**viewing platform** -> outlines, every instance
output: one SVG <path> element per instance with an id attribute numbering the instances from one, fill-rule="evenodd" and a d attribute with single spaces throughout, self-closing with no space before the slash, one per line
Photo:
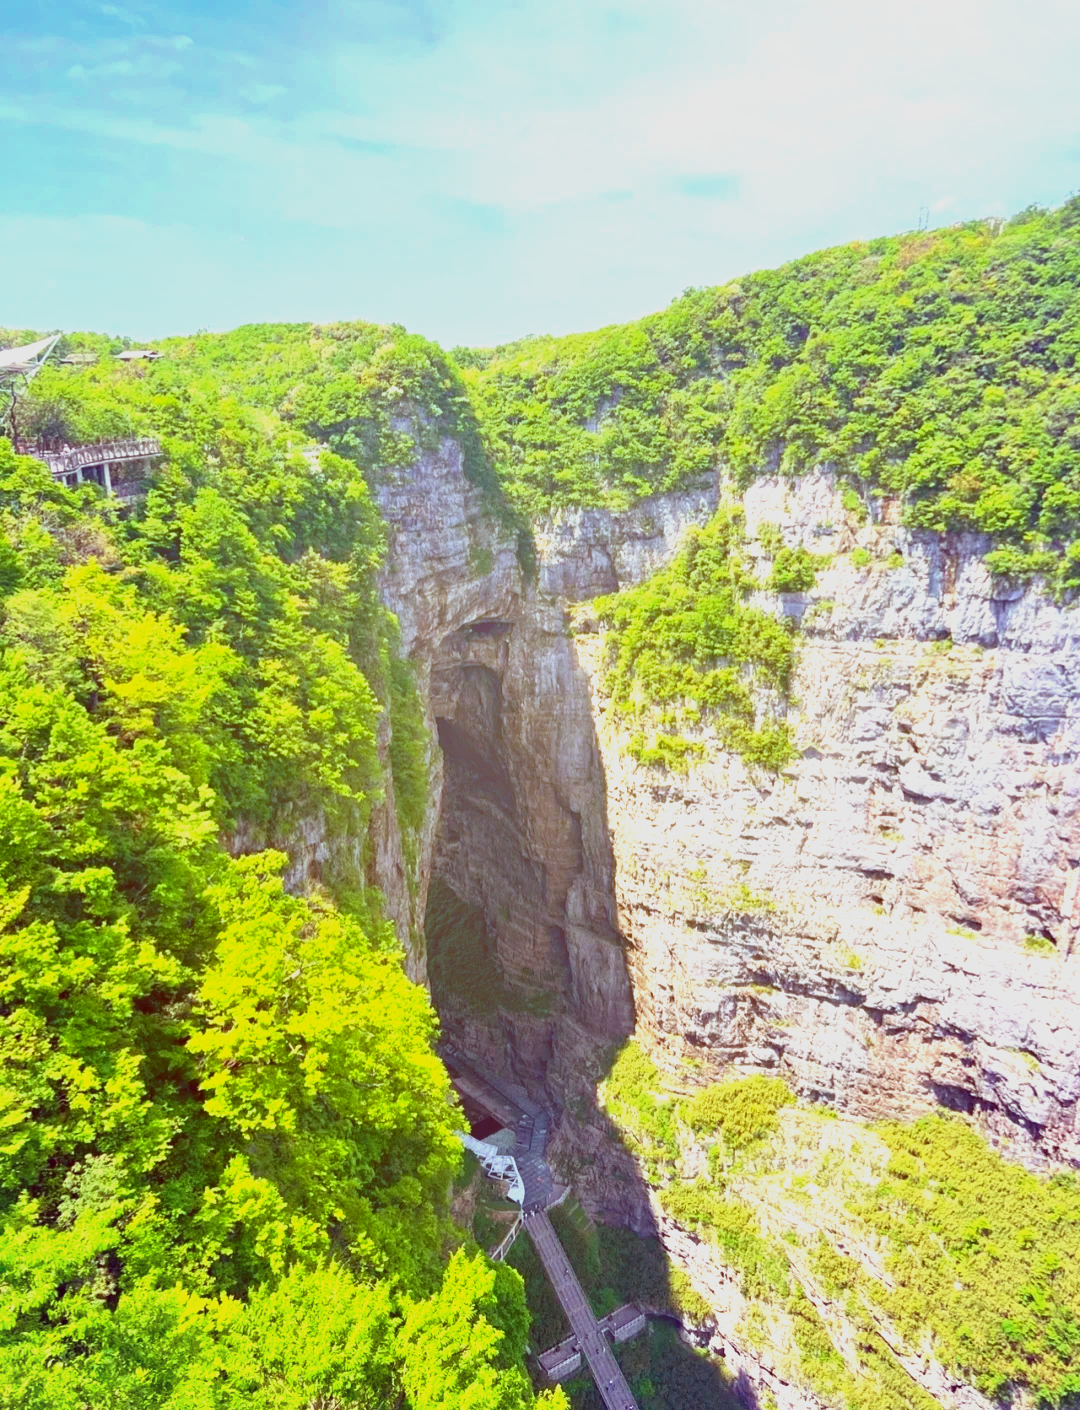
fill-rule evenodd
<path id="1" fill-rule="evenodd" d="M 152 462 L 163 454 L 161 444 L 154 438 L 131 438 L 105 441 L 83 446 L 46 449 L 34 444 L 17 444 L 17 450 L 46 464 L 54 479 L 70 488 L 83 483 L 95 483 L 105 489 L 106 493 L 123 501 L 135 499 L 145 494 L 145 480 L 150 471 Z"/>
<path id="2" fill-rule="evenodd" d="M 578 1335 L 573 1332 L 555 1346 L 540 1354 L 538 1360 L 541 1368 L 549 1380 L 556 1382 L 574 1376 L 581 1368 L 583 1357 Z M 597 1322 L 597 1327 L 616 1343 L 628 1340 L 645 1330 L 647 1323 L 646 1315 L 630 1303 L 617 1309 Z"/>

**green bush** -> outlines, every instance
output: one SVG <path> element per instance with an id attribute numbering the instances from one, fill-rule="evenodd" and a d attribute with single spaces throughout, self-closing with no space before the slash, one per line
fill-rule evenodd
<path id="1" fill-rule="evenodd" d="M 426 817 L 428 806 L 428 760 L 429 737 L 424 718 L 422 702 L 414 680 L 412 666 L 395 655 L 390 662 L 390 705 L 391 735 L 389 757 L 395 804 L 410 887 L 416 885 L 417 841 Z"/>
<path id="2" fill-rule="evenodd" d="M 632 1149 L 638 1152 L 651 1172 L 658 1173 L 669 1167 L 677 1157 L 678 1149 L 674 1110 L 663 1092 L 659 1073 L 651 1059 L 634 1041 L 628 1040 L 620 1050 L 600 1090 L 601 1102 Z"/>
<path id="3" fill-rule="evenodd" d="M 777 552 L 766 586 L 779 593 L 801 593 L 812 589 L 816 581 L 818 558 L 800 545 L 795 548 L 782 548 Z"/>
<path id="4" fill-rule="evenodd" d="M 657 732 L 649 739 L 644 732 L 635 732 L 626 743 L 626 753 L 640 764 L 657 766 L 673 772 L 686 772 L 692 759 L 702 756 L 705 752 L 703 744 L 661 732 Z"/>
<path id="5" fill-rule="evenodd" d="M 791 1285 L 787 1256 L 776 1241 L 762 1234 L 753 1212 L 743 1203 L 717 1194 L 707 1182 L 699 1181 L 693 1184 L 674 1183 L 661 1192 L 661 1202 L 666 1213 L 688 1228 L 706 1231 L 720 1253 L 724 1261 L 740 1273 L 743 1293 L 749 1298 L 775 1302 L 784 1300 L 789 1296 Z"/>
<path id="6" fill-rule="evenodd" d="M 759 526 L 757 534 L 758 542 L 765 553 L 772 557 L 776 556 L 784 547 L 783 533 L 777 525 L 767 522 L 762 522 Z"/>
<path id="7" fill-rule="evenodd" d="M 1043 550 L 1027 550 L 1006 546 L 989 552 L 984 559 L 991 573 L 995 576 L 1025 581 L 1037 576 L 1047 575 L 1053 578 L 1059 567 L 1059 555 Z"/>
<path id="8" fill-rule="evenodd" d="M 792 750 L 788 726 L 766 718 L 756 721 L 755 693 L 773 702 L 783 701 L 794 669 L 795 651 L 791 630 L 770 615 L 745 603 L 744 599 L 756 586 L 746 555 L 741 510 L 721 510 L 705 528 L 690 531 L 674 563 L 641 586 L 597 601 L 597 610 L 608 627 L 608 665 L 603 684 L 617 715 L 634 721 L 659 706 L 689 707 L 715 723 L 722 745 L 751 763 L 778 770 L 791 758 Z M 664 734 L 650 743 L 642 731 L 631 737 L 630 749 L 641 761 L 683 767 L 701 745 Z"/>
<path id="9" fill-rule="evenodd" d="M 867 509 L 857 489 L 849 485 L 843 488 L 841 496 L 843 506 L 845 513 L 854 518 L 857 524 L 862 525 L 866 523 L 869 516 Z"/>
<path id="10" fill-rule="evenodd" d="M 721 1132 L 727 1145 L 739 1149 L 769 1134 L 777 1128 L 777 1114 L 783 1107 L 794 1104 L 795 1097 L 787 1083 L 781 1078 L 757 1074 L 704 1088 L 682 1106 L 681 1116 L 691 1128 L 702 1134 Z"/>

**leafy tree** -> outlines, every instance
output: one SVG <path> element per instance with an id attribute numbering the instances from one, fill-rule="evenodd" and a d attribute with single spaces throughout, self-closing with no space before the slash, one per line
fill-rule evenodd
<path id="1" fill-rule="evenodd" d="M 438 1293 L 409 1307 L 399 1339 L 403 1381 L 410 1410 L 521 1410 L 531 1405 L 533 1399 L 527 1376 L 519 1366 L 529 1325 L 521 1276 L 505 1264 L 493 1265 L 481 1256 L 470 1258 L 460 1251 L 451 1257 Z"/>
<path id="2" fill-rule="evenodd" d="M 395 1324 L 391 1300 L 384 1285 L 360 1286 L 340 1268 L 332 1266 L 310 1271 L 294 1268 L 275 1288 L 259 1287 L 219 1339 L 217 1354 L 220 1366 L 213 1404 L 221 1410 L 251 1406 L 258 1410 L 307 1410 L 311 1405 L 346 1406 L 351 1410 L 378 1410 L 390 1403 L 397 1386 L 394 1340 Z"/>
<path id="3" fill-rule="evenodd" d="M 402 729 L 391 756 L 403 811 L 415 830 L 426 794 L 425 735 L 410 674 L 394 662 L 395 637 L 374 586 L 383 534 L 357 467 L 326 452 L 315 466 L 296 454 L 280 421 L 233 406 L 212 380 L 148 397 L 146 380 L 107 368 L 70 387 L 71 415 L 92 428 L 120 419 L 164 434 L 170 451 L 142 514 L 120 520 L 96 490 L 57 491 L 46 471 L 0 444 L 0 779 L 0 1404 L 25 1407 L 221 1410 L 242 1402 L 284 1410 L 317 1402 L 380 1406 L 399 1393 L 401 1297 L 421 1301 L 439 1287 L 447 1247 L 459 1239 L 448 1219 L 448 1191 L 458 1154 L 449 1081 L 432 1048 L 436 1024 L 426 995 L 404 977 L 399 945 L 360 875 L 345 868 L 305 900 L 285 894 L 282 854 L 250 849 L 311 811 L 359 843 L 384 779 L 375 740 L 385 711 Z M 492 1274 L 483 1313 L 501 1347 L 498 1363 L 529 1405 L 520 1292 L 506 1271 Z M 304 502 L 323 494 L 336 509 L 326 544 L 305 541 Z"/>

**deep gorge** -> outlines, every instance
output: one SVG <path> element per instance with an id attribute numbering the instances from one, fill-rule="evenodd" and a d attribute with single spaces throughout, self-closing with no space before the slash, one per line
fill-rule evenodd
<path id="1" fill-rule="evenodd" d="M 881 1410 L 1074 1410 L 1080 1391 L 1080 774 L 1080 341 L 1080 204 L 849 245 L 682 297 L 634 325 L 449 354 L 396 324 L 256 325 L 142 349 L 96 334 L 1 334 L 16 383 L 0 455 L 0 1039 L 4 1084 L 0 1162 L 0 1403 L 35 1410 L 311 1410 L 567 1409 L 562 1390 L 542 1386 L 536 1353 L 563 1340 L 567 1305 L 599 1381 L 615 1368 L 597 1322 L 632 1302 L 653 1317 L 653 1332 L 620 1352 L 640 1410 Z M 452 1075 L 519 1153 L 533 1192 L 567 1194 L 496 1262 L 524 1210 L 479 1173 L 508 1163 L 462 1143 Z M 556 1301 L 543 1271 L 592 1300 Z M 572 1384 L 573 1410 L 595 1410 L 585 1382 Z"/>
<path id="2" fill-rule="evenodd" d="M 682 1091 L 735 1074 L 781 1074 L 805 1102 L 858 1121 L 909 1120 L 941 1108 L 966 1115 L 1000 1150 L 1038 1170 L 1076 1162 L 1075 858 L 1080 850 L 1075 793 L 1076 614 L 1033 592 L 995 594 L 977 540 L 914 534 L 899 528 L 887 502 L 869 528 L 846 516 L 835 480 L 761 481 L 743 498 L 749 525 L 779 523 L 787 542 L 815 543 L 815 527 L 826 521 L 837 558 L 813 592 L 775 601 L 800 622 L 796 725 L 800 759 L 776 779 L 711 754 L 681 776 L 633 764 L 599 701 L 600 637 L 582 602 L 645 577 L 673 554 L 686 526 L 706 520 L 723 486 L 646 501 L 626 513 L 573 511 L 537 528 L 538 576 L 530 583 L 463 471 L 456 445 L 448 441 L 378 492 L 391 533 L 385 596 L 403 623 L 406 652 L 419 663 L 438 749 L 420 888 L 435 944 L 429 972 L 419 945 L 411 963 L 430 986 L 448 1040 L 543 1100 L 559 1115 L 553 1158 L 595 1218 L 660 1236 L 714 1306 L 713 1344 L 756 1391 L 790 1407 L 819 1403 L 745 1333 L 746 1303 L 727 1273 L 665 1213 L 596 1096 L 618 1049 L 632 1033 Z M 844 558 L 857 543 L 903 554 L 903 569 L 855 571 Z M 915 1379 L 943 1405 L 970 1403 L 931 1362 Z M 455 934 L 468 949 L 440 955 Z"/>

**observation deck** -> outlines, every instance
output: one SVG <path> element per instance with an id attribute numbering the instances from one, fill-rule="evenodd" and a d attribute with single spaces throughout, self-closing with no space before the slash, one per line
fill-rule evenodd
<path id="1" fill-rule="evenodd" d="M 145 495 L 145 479 L 154 460 L 164 454 L 160 442 L 153 438 L 130 438 L 105 441 L 83 446 L 49 449 L 33 444 L 17 444 L 17 450 L 47 465 L 54 479 L 68 487 L 74 487 L 81 483 L 95 483 L 105 489 L 106 493 L 123 501 L 129 501 Z"/>

